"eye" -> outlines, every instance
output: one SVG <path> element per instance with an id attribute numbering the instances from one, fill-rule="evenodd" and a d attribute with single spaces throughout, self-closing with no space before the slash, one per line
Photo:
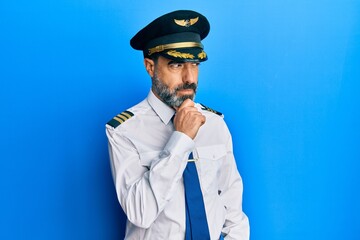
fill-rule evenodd
<path id="1" fill-rule="evenodd" d="M 169 67 L 172 69 L 179 69 L 183 67 L 183 63 L 182 63 L 173 62 L 169 64 Z"/>

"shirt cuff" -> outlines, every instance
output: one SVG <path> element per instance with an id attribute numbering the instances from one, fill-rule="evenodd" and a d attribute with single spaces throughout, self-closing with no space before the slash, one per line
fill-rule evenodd
<path id="1" fill-rule="evenodd" d="M 174 131 L 164 148 L 164 151 L 167 152 L 171 153 L 173 155 L 179 155 L 181 156 L 186 153 L 190 153 L 194 148 L 195 147 L 195 143 L 190 137 L 183 133 L 178 131 Z"/>

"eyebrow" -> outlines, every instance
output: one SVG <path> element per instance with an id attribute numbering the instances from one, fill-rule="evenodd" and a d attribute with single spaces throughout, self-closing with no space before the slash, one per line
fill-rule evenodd
<path id="1" fill-rule="evenodd" d="M 182 64 L 185 62 L 176 61 L 172 60 L 168 62 L 168 65 L 175 64 Z"/>
<path id="2" fill-rule="evenodd" d="M 168 65 L 175 64 L 184 64 L 188 62 L 182 61 L 178 61 L 172 60 L 167 63 Z M 189 63 L 201 64 L 200 63 L 199 61 L 189 61 Z"/>

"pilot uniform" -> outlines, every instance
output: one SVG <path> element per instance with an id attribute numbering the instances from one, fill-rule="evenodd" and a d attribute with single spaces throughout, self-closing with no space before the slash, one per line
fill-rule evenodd
<path id="1" fill-rule="evenodd" d="M 106 124 L 106 133 L 108 138 L 111 167 L 118 199 L 127 217 L 126 235 L 125 239 L 136 240 L 184 240 L 186 227 L 185 204 L 183 173 L 188 163 L 188 157 L 191 152 L 195 163 L 204 203 L 210 239 L 216 239 L 220 238 L 242 240 L 249 239 L 249 220 L 242 210 L 242 200 L 243 186 L 233 154 L 232 139 L 222 114 L 198 103 L 194 106 L 207 118 L 205 124 L 201 126 L 195 138 L 192 139 L 185 134 L 175 130 L 172 119 L 176 111 L 163 102 L 150 91 L 146 99 L 116 116 Z M 188 46 L 183 48 L 172 45 L 177 53 L 186 53 L 194 55 L 196 59 L 204 60 L 203 49 L 197 46 L 195 50 Z M 191 11 L 177 11 L 170 14 L 170 19 L 186 19 L 185 13 L 191 15 L 188 19 L 196 19 L 198 13 Z M 150 53 L 149 48 L 158 53 L 155 46 L 145 45 L 144 56 Z M 160 42 L 165 40 L 157 39 L 154 44 L 165 44 Z"/>

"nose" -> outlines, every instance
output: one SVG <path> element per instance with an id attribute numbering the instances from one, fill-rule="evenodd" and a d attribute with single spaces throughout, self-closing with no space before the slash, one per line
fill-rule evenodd
<path id="1" fill-rule="evenodd" d="M 196 83 L 197 81 L 197 72 L 198 70 L 196 65 L 196 67 L 191 63 L 185 63 L 184 66 L 183 70 L 182 75 L 183 82 L 187 84 Z"/>

